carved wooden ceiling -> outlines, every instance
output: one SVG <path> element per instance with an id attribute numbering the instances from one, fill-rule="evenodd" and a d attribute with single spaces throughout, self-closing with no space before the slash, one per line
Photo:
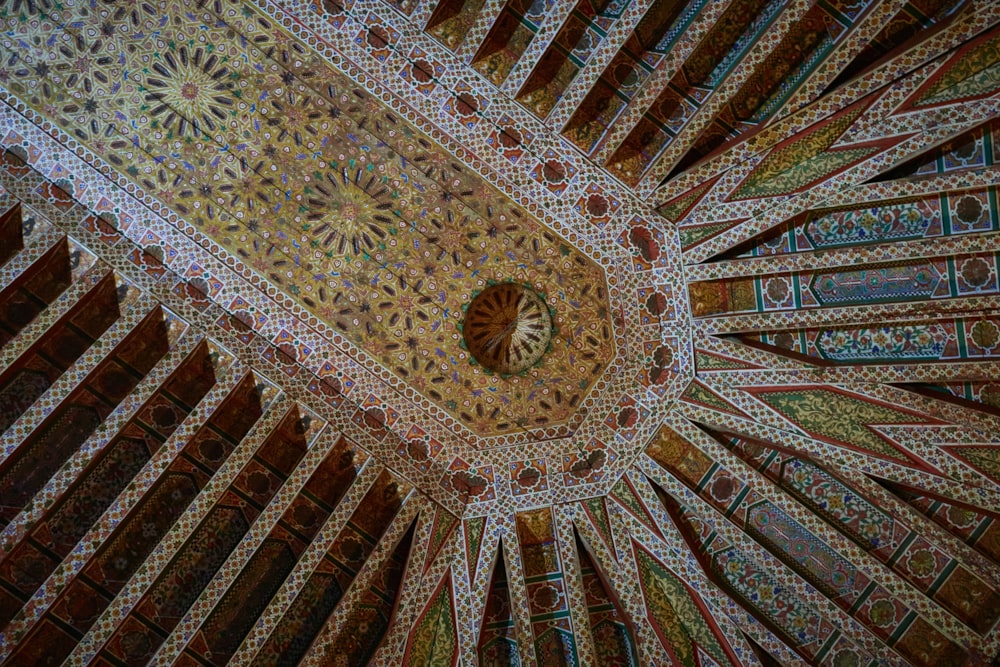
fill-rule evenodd
<path id="1" fill-rule="evenodd" d="M 659 665 L 987 665 L 1000 653 L 1000 202 L 1000 5 L 990 0 L 400 0 L 234 2 L 229 0 L 9 0 L 0 4 L 0 409 L 0 659 L 12 664 Z"/>

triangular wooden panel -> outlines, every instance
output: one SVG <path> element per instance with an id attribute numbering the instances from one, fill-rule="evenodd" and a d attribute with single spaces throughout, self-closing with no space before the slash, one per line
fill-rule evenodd
<path id="1" fill-rule="evenodd" d="M 516 632 L 508 587 L 507 572 L 501 547 L 499 547 L 485 607 L 478 643 L 478 652 L 480 664 L 519 664 Z"/>
<path id="2" fill-rule="evenodd" d="M 424 570 L 430 567 L 431 564 L 443 545 L 451 534 L 458 521 L 453 515 L 440 508 L 436 508 L 433 521 L 433 525 L 431 529 L 431 538 L 427 548 L 426 557 L 424 563 Z"/>
<path id="3" fill-rule="evenodd" d="M 1000 87 L 1000 65 L 995 57 L 1000 44 L 1000 37 L 995 30 L 986 33 L 954 54 L 940 69 L 929 77 L 917 91 L 898 109 L 897 113 L 903 113 L 917 109 L 957 103 L 981 98 L 996 92 Z"/>
<path id="4" fill-rule="evenodd" d="M 762 367 L 748 362 L 714 352 L 710 352 L 699 348 L 695 348 L 695 364 L 698 371 L 710 372 L 715 371 L 742 370 L 755 370 Z"/>
<path id="5" fill-rule="evenodd" d="M 757 387 L 743 389 L 815 438 L 820 438 L 842 447 L 871 454 L 881 458 L 940 474 L 936 469 L 881 434 L 874 427 L 881 425 L 900 425 L 941 424 L 939 420 L 912 411 L 830 387 L 808 386 L 771 388 Z"/>
<path id="6" fill-rule="evenodd" d="M 591 523 L 596 529 L 612 556 L 617 558 L 617 554 L 612 535 L 610 524 L 610 520 L 607 513 L 606 501 L 602 498 L 591 498 L 583 501 L 584 510 Z"/>
<path id="7" fill-rule="evenodd" d="M 458 649 L 457 626 L 451 580 L 450 570 L 444 577 L 425 608 L 414 623 L 404 655 L 402 664 L 425 665 L 439 667 L 454 667 L 458 661 Z"/>
<path id="8" fill-rule="evenodd" d="M 480 556 L 480 549 L 486 524 L 486 518 L 481 517 L 466 520 L 463 524 L 463 530 L 465 538 L 465 555 L 469 570 L 469 581 L 475 581 L 477 564 Z"/>
<path id="9" fill-rule="evenodd" d="M 633 516 L 641 523 L 658 535 L 661 535 L 660 531 L 649 511 L 638 497 L 627 478 L 623 478 L 612 488 L 612 496 Z"/>
<path id="10" fill-rule="evenodd" d="M 730 201 L 789 194 L 800 191 L 812 184 L 825 179 L 874 154 L 879 149 L 873 146 L 863 146 L 827 151 L 863 112 L 870 101 L 859 101 L 813 127 L 778 144 L 754 169 L 730 195 Z"/>
<path id="11" fill-rule="evenodd" d="M 659 213 L 672 222 L 679 222 L 695 207 L 721 176 L 721 174 L 693 188 L 687 192 L 669 201 L 662 205 L 657 209 Z"/>
<path id="12" fill-rule="evenodd" d="M 580 559 L 580 567 L 588 617 L 595 646 L 603 664 L 620 665 L 638 665 L 634 635 L 632 625 L 615 596 L 609 592 L 605 577 L 599 569 L 578 536 L 576 536 L 576 549 Z"/>
<path id="13" fill-rule="evenodd" d="M 674 574 L 639 544 L 633 543 L 640 575 L 640 582 L 647 604 L 648 616 L 665 648 L 682 664 L 696 666 L 699 662 L 696 657 L 698 648 L 704 649 L 719 665 L 740 665 L 707 613 L 703 602 L 696 600 L 691 590 Z"/>
<path id="14" fill-rule="evenodd" d="M 695 224 L 680 226 L 678 227 L 682 249 L 687 251 L 703 242 L 708 240 L 730 229 L 734 228 L 746 219 L 739 219 L 720 223 Z"/>
<path id="15" fill-rule="evenodd" d="M 747 418 L 743 412 L 711 390 L 707 386 L 695 379 L 691 381 L 681 398 L 682 400 L 687 402 L 730 414 L 742 418 Z"/>

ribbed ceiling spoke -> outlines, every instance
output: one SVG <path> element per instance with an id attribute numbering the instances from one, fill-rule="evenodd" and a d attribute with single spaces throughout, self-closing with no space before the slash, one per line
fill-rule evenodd
<path id="1" fill-rule="evenodd" d="M 232 658 L 234 664 L 248 664 L 261 665 L 276 664 L 278 658 L 289 650 L 287 633 L 282 637 L 283 626 L 290 613 L 294 614 L 296 597 L 302 593 L 304 585 L 308 586 L 310 576 L 334 544 L 347 523 L 383 471 L 382 467 L 368 459 L 358 458 L 355 463 L 358 472 L 338 504 L 327 518 L 310 545 L 297 561 L 295 568 L 271 601 Z M 311 641 L 309 637 L 302 637 L 303 642 Z"/>
<path id="2" fill-rule="evenodd" d="M 606 36 L 589 54 L 589 58 L 565 89 L 546 119 L 546 124 L 553 129 L 560 129 L 567 124 L 578 106 L 624 45 L 632 36 L 633 32 L 653 5 L 653 0 L 636 0 L 627 5 L 621 15 L 612 25 Z"/>
<path id="3" fill-rule="evenodd" d="M 946 22 L 962 11 L 961 5 L 972 5 L 975 0 L 931 0 L 932 8 L 948 14 L 944 16 L 933 14 L 922 21 L 915 19 L 913 15 L 920 15 L 914 4 L 905 0 L 897 0 L 872 5 L 837 43 L 802 84 L 806 87 L 801 91 L 795 91 L 773 116 L 779 118 L 794 112 L 828 90 L 836 80 L 853 78 L 864 72 L 874 63 L 869 51 L 871 43 L 878 37 L 891 37 L 884 45 L 880 44 L 881 56 L 895 51 L 911 38 L 918 39 L 940 20 Z"/>
<path id="4" fill-rule="evenodd" d="M 700 100 L 695 109 L 689 114 L 677 135 L 656 158 L 636 184 L 637 191 L 647 195 L 653 193 L 660 184 L 695 144 L 726 102 L 730 101 L 740 88 L 771 53 L 769 48 L 774 48 L 796 27 L 810 8 L 810 2 L 797 2 L 793 0 L 780 8 L 772 20 L 759 27 L 751 23 L 746 26 L 746 31 L 763 31 L 751 42 L 753 46 L 739 62 L 726 72 L 718 81 L 713 80 L 716 74 L 712 72 L 712 85 L 707 96 Z M 768 6 L 764 5 L 757 17 L 768 17 Z M 712 40 L 712 32 L 706 38 Z"/>
<path id="5" fill-rule="evenodd" d="M 656 195 L 656 202 L 667 201 L 698 184 L 711 181 L 711 177 L 730 170 L 778 144 L 793 134 L 801 132 L 819 119 L 826 118 L 880 89 L 893 80 L 906 77 L 942 55 L 958 48 L 1000 21 L 1000 13 L 995 6 L 976 6 L 976 11 L 967 11 L 938 31 L 932 31 L 921 40 L 890 56 L 876 67 L 857 78 L 840 86 L 836 95 L 825 95 L 786 116 L 774 119 L 767 129 L 750 135 L 685 172 L 660 185 Z"/>
<path id="6" fill-rule="evenodd" d="M 843 384 L 863 382 L 869 377 L 879 377 L 880 381 L 887 384 L 980 381 L 988 382 L 1000 372 L 1000 361 L 971 360 L 938 364 L 918 363 L 883 363 L 871 362 L 850 364 L 824 365 L 814 368 L 799 368 L 755 370 L 746 369 L 709 371 L 713 383 L 734 386 L 741 384 L 775 384 L 792 380 L 804 383 L 826 383 Z M 775 346 L 769 346 L 776 354 L 785 351 Z"/>
<path id="7" fill-rule="evenodd" d="M 983 503 L 995 502 L 996 492 L 980 473 L 974 472 L 938 447 L 937 443 L 965 435 L 961 426 L 941 427 L 919 437 L 920 428 L 904 426 L 906 418 L 915 424 L 928 423 L 904 412 L 885 414 L 873 425 L 896 424 L 899 428 L 886 428 L 890 432 L 898 431 L 913 438 L 912 450 L 917 454 L 904 452 L 880 435 L 856 436 L 862 429 L 849 420 L 846 424 L 822 426 L 823 432 L 814 430 L 800 436 L 802 419 L 807 413 L 793 413 L 790 406 L 785 417 L 774 411 L 761 412 L 758 421 L 735 415 L 735 407 L 729 410 L 727 431 L 777 443 L 794 451 L 824 460 L 829 459 L 832 451 L 836 451 L 833 461 L 840 465 L 850 465 L 869 474 L 892 480 L 920 479 L 919 485 L 939 491 L 944 497 L 961 499 L 963 486 L 974 485 Z M 798 392 L 846 407 L 857 407 L 866 403 L 879 405 L 877 387 L 854 386 L 852 394 L 795 383 L 781 383 L 769 391 L 771 403 L 783 400 L 790 393 Z M 715 395 L 735 405 L 758 411 L 768 403 L 748 398 L 746 391 L 709 384 Z M 683 411 L 690 420 L 711 424 L 718 422 L 720 409 L 716 406 L 707 409 L 693 398 L 682 402 Z M 988 415 L 968 414 L 969 421 L 981 423 L 990 421 Z M 901 391 L 897 390 L 890 400 L 914 402 Z M 992 442 L 987 432 L 972 431 L 978 434 L 977 440 Z M 845 435 L 854 432 L 856 440 L 846 440 Z"/>
<path id="8" fill-rule="evenodd" d="M 165 536 L 160 546 L 171 558 L 184 550 L 192 534 L 213 511 L 221 510 L 221 505 L 217 505 L 259 448 L 266 443 L 268 437 L 279 424 L 280 418 L 285 415 L 292 406 L 286 395 L 281 394 L 271 403 L 261 420 L 256 423 L 234 452 L 229 465 L 225 466 L 214 476 L 186 510 L 186 521 L 176 523 Z M 140 584 L 135 596 L 120 596 L 115 598 L 104 613 L 107 623 L 95 623 L 66 660 L 66 664 L 83 666 L 95 659 L 98 653 L 124 621 L 134 614 L 141 595 L 148 594 L 154 585 L 161 582 L 169 563 L 150 560 L 144 563 L 135 576 Z"/>
<path id="9" fill-rule="evenodd" d="M 686 26 L 681 36 L 676 37 L 666 52 L 658 55 L 656 67 L 641 83 L 637 90 L 632 93 L 629 101 L 591 152 L 593 159 L 600 165 L 606 164 L 658 97 L 683 67 L 687 58 L 702 44 L 718 20 L 731 5 L 731 0 L 720 2 L 688 3 L 674 20 L 674 24 L 684 21 Z M 659 2 L 650 6 L 650 13 L 656 10 Z M 697 12 L 694 16 L 686 16 L 693 9 Z M 664 5 L 669 1 L 663 0 Z"/>
<path id="10" fill-rule="evenodd" d="M 439 507 L 429 503 L 419 517 L 415 526 L 410 559 L 400 585 L 393 619 L 385 638 L 369 663 L 376 667 L 406 664 L 412 654 L 425 646 L 429 637 L 434 646 L 435 657 L 443 660 L 454 659 L 459 653 L 458 622 L 455 612 L 455 579 L 459 553 L 463 537 L 458 525 L 460 521 Z"/>
<path id="11" fill-rule="evenodd" d="M 327 425 L 298 407 L 292 414 L 301 427 L 303 417 L 312 420 L 310 438 L 303 443 L 309 448 L 298 465 L 247 532 L 241 543 L 241 549 L 234 551 L 218 569 L 211 581 L 163 643 L 150 659 L 158 664 L 175 664 L 191 637 L 191 628 L 200 628 L 207 650 L 217 664 L 224 661 L 239 646 L 243 636 L 223 618 L 244 604 L 249 607 L 247 620 L 253 621 L 253 605 L 258 605 L 263 597 L 258 591 L 277 587 L 294 563 L 294 541 L 284 538 L 289 524 L 279 524 L 316 470 L 324 461 L 336 439 L 330 437 Z M 324 432 L 317 431 L 318 424 L 323 424 Z M 186 658 L 199 649 L 189 651 Z M 293 440 L 286 431 L 284 437 Z"/>
<path id="12" fill-rule="evenodd" d="M 536 68 L 543 55 L 559 34 L 574 8 L 574 4 L 570 2 L 561 2 L 554 4 L 550 10 L 546 13 L 543 21 L 525 51 L 517 61 L 509 75 L 500 87 L 501 92 L 511 97 L 515 97 L 525 84 L 531 74 Z"/>
<path id="13" fill-rule="evenodd" d="M 897 565 L 869 545 L 855 543 L 849 534 L 839 533 L 836 525 L 815 521 L 814 514 L 817 510 L 814 500 L 810 506 L 800 495 L 797 499 L 787 498 L 759 479 L 755 480 L 755 469 L 751 462 L 757 463 L 757 459 L 750 459 L 742 448 L 733 448 L 732 438 L 700 429 L 685 432 L 685 438 L 704 454 L 721 465 L 720 469 L 707 474 L 707 478 L 693 479 L 691 473 L 678 469 L 672 454 L 659 454 L 655 447 L 650 450 L 651 456 L 674 474 L 679 475 L 687 486 L 707 499 L 717 510 L 728 511 L 726 504 L 715 499 L 707 489 L 714 479 L 735 479 L 751 488 L 750 495 L 756 504 L 758 498 L 766 498 L 767 502 L 810 531 L 872 578 L 882 582 L 885 587 L 897 587 L 892 596 L 926 612 L 930 609 L 925 599 L 912 588 L 920 589 L 920 593 L 927 594 L 926 584 L 915 580 L 911 573 L 902 572 L 906 585 L 894 580 L 888 569 Z M 941 531 L 930 529 L 930 523 L 904 519 L 897 514 L 896 519 L 919 536 L 922 544 L 927 541 L 924 531 L 933 539 Z M 778 466 L 771 465 L 765 469 L 762 465 L 757 467 L 771 483 L 787 491 L 787 480 L 791 475 L 780 476 Z M 866 492 L 876 491 L 870 481 L 866 486 L 865 502 L 871 502 Z M 976 573 L 992 579 L 996 573 L 987 571 Z M 956 627 L 951 631 L 961 634 L 969 632 L 966 628 Z M 727 513 L 732 518 L 742 516 L 742 509 L 734 513 Z M 758 451 L 750 444 L 746 451 Z M 875 495 L 884 496 L 884 491 Z"/>
<path id="14" fill-rule="evenodd" d="M 422 499 L 418 496 L 406 500 L 390 524 L 328 620 L 300 664 L 313 666 L 335 664 L 338 656 L 349 655 L 356 665 L 366 664 L 377 648 L 392 621 L 391 612 L 411 554 L 414 523 L 423 503 Z"/>

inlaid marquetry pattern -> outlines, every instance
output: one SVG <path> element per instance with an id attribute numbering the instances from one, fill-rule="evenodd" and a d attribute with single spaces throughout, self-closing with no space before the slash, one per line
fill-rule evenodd
<path id="1" fill-rule="evenodd" d="M 471 0 L 235 3 L 77 3 L 0 3 L 0 128 L 0 519 L 0 659 L 16 664 L 275 664 L 293 658 L 305 664 L 665 664 L 984 665 L 1000 656 L 1000 384 L 997 43 L 1000 7 L 983 1 L 518 3 Z M 590 372 L 560 374 L 584 360 Z"/>
<path id="2" fill-rule="evenodd" d="M 105 35 L 102 27 L 116 11 L 70 4 L 59 15 L 79 32 L 48 57 L 45 44 L 30 46 L 24 56 L 31 66 L 5 84 L 40 111 L 53 105 L 58 125 L 127 175 L 130 180 L 199 228 L 218 249 L 238 259 L 284 295 L 320 335 L 354 346 L 394 373 L 399 381 L 479 435 L 493 435 L 567 422 L 614 355 L 608 287 L 602 267 L 579 246 L 548 227 L 540 214 L 458 163 L 407 117 L 372 96 L 265 17 L 215 15 L 222 5 L 187 13 L 182 5 L 166 7 L 165 31 L 153 6 L 132 7 L 129 20 L 143 26 L 137 34 Z M 569 399 L 540 413 L 522 399 L 512 406 L 493 397 L 509 384 L 469 363 L 459 330 L 462 306 L 491 281 L 516 280 L 550 296 L 566 333 L 553 342 L 544 374 L 535 377 Z M 549 161 L 539 171 L 541 181 L 561 190 L 572 178 L 560 161 Z M 136 130 L 135 142 L 104 139 L 122 117 Z M 85 102 L 63 100 L 62 88 L 87 96 Z M 86 53 L 111 48 L 114 58 L 93 60 Z M 507 418 L 484 421 L 477 413 L 498 411 Z M 580 324 L 597 323 L 596 335 L 581 335 Z M 9 41 L 1 50 L 21 48 Z M 59 88 L 46 82 L 51 73 Z"/>

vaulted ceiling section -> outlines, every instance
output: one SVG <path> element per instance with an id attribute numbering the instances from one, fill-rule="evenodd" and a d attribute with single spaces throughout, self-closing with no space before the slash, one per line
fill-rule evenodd
<path id="1" fill-rule="evenodd" d="M 1000 5 L 993 0 L 81 0 L 0 0 L 0 663 L 15 665 L 424 665 L 947 666 L 996 664 L 1000 653 Z"/>

